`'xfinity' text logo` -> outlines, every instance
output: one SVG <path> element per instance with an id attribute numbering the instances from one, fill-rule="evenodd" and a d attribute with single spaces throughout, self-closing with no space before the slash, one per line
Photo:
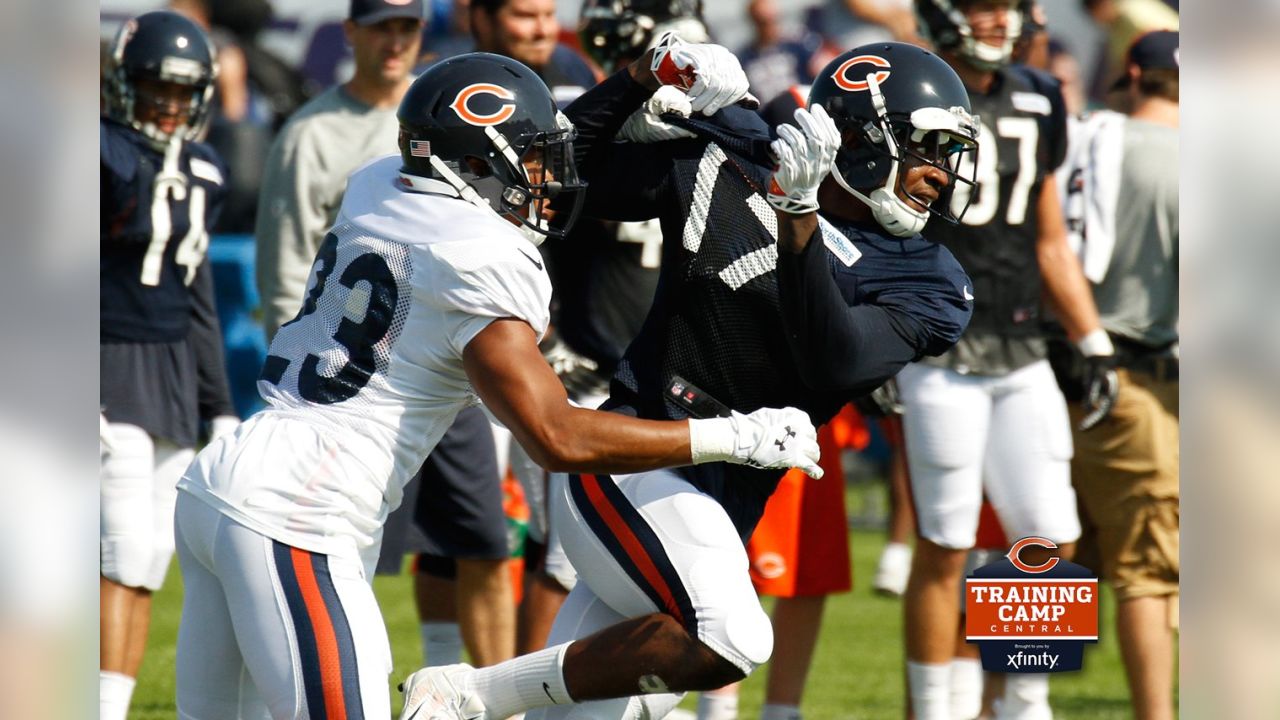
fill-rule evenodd
<path id="1" fill-rule="evenodd" d="M 1042 668 L 1046 670 L 1053 670 L 1058 665 L 1059 655 L 1042 652 L 1037 654 L 1020 652 L 1007 655 L 1006 667 L 1016 670 L 1023 668 Z"/>

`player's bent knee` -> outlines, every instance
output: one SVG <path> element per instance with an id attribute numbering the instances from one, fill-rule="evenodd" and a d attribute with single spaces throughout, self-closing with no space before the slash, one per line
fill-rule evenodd
<path id="1" fill-rule="evenodd" d="M 738 659 L 746 663 L 735 662 L 746 675 L 769 660 L 773 647 L 773 631 L 770 617 L 757 605 L 753 607 L 736 608 L 727 615 L 724 624 L 724 634 Z"/>

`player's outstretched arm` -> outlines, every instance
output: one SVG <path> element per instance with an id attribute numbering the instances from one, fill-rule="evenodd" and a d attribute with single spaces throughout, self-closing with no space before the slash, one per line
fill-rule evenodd
<path id="1" fill-rule="evenodd" d="M 773 468 L 797 467 L 819 478 L 817 433 L 806 414 L 796 409 L 762 409 L 746 415 L 735 413 L 733 417 L 676 421 L 641 420 L 618 414 L 572 407 L 562 384 L 538 351 L 534 330 L 524 321 L 506 318 L 493 321 L 467 344 L 463 354 L 464 367 L 477 392 L 493 414 L 509 428 L 532 458 L 549 471 L 623 473 L 708 462 L 721 461 Z"/>

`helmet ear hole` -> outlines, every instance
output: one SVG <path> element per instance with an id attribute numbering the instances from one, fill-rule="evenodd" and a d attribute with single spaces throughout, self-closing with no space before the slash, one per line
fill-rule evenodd
<path id="1" fill-rule="evenodd" d="M 464 160 L 470 172 L 478 178 L 483 178 L 492 175 L 492 170 L 488 162 L 475 156 L 467 155 Z"/>

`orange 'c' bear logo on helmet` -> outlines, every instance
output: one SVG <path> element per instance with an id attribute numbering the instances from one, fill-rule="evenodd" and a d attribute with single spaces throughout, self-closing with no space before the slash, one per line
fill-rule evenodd
<path id="1" fill-rule="evenodd" d="M 865 78 L 868 73 L 861 73 L 862 80 L 852 80 L 848 77 L 848 73 L 854 66 L 862 64 L 869 64 L 883 69 L 875 72 L 874 78 L 877 84 L 883 83 L 891 74 L 891 65 L 889 61 L 882 57 L 874 55 L 860 55 L 851 58 L 842 63 L 833 73 L 832 77 L 836 85 L 844 90 L 853 92 L 869 90 L 869 83 Z"/>
<path id="2" fill-rule="evenodd" d="M 501 86 L 490 83 L 475 83 L 462 89 L 449 106 L 464 121 L 475 126 L 490 126 L 499 124 L 510 118 L 515 112 L 514 94 L 509 90 Z M 472 98 L 483 93 L 495 96 L 502 101 L 498 110 L 488 114 L 480 114 L 472 110 L 468 105 Z"/>

